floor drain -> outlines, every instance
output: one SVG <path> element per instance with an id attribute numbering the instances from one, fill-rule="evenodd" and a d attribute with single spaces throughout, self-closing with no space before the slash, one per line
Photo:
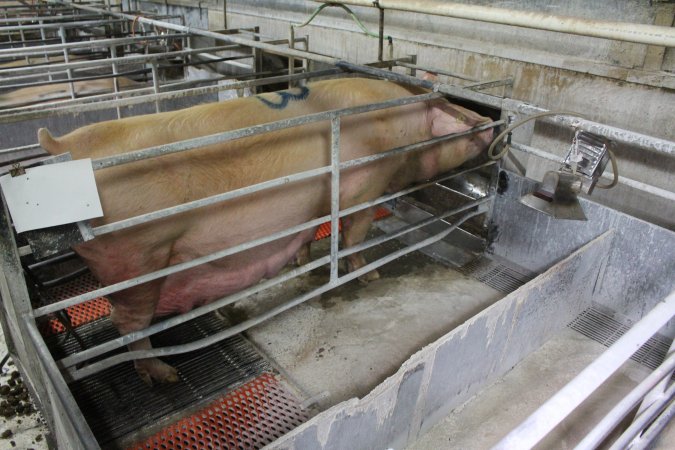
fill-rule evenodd
<path id="1" fill-rule="evenodd" d="M 473 261 L 461 267 L 458 271 L 468 276 L 472 277 L 497 290 L 508 294 L 514 291 L 532 279 L 534 275 L 525 273 L 526 271 L 511 267 L 485 256 L 481 256 Z"/>
<path id="2" fill-rule="evenodd" d="M 607 347 L 614 343 L 630 329 L 629 320 L 620 317 L 613 311 L 608 308 L 598 304 L 593 304 L 573 320 L 568 326 L 583 335 Z M 659 334 L 655 334 L 630 358 L 634 361 L 654 370 L 663 362 L 671 344 L 671 340 Z"/>

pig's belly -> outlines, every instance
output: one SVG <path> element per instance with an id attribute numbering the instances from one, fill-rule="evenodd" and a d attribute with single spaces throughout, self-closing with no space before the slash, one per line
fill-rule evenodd
<path id="1" fill-rule="evenodd" d="M 167 277 L 161 287 L 159 301 L 155 310 L 155 316 L 187 312 L 194 308 L 211 302 L 226 295 L 235 293 L 255 284 L 264 278 L 270 278 L 274 276 L 292 259 L 303 244 L 310 241 L 314 234 L 314 230 L 308 230 L 295 236 L 235 255 L 182 272 Z"/>

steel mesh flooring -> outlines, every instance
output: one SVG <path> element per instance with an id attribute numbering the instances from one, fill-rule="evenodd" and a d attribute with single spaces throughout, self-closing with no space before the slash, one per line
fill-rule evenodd
<path id="1" fill-rule="evenodd" d="M 535 276 L 522 273 L 514 268 L 505 265 L 487 257 L 482 256 L 458 269 L 459 272 L 472 277 L 497 290 L 507 294 L 512 292 L 531 280 Z"/>
<path id="2" fill-rule="evenodd" d="M 162 359 L 178 370 L 180 381 L 175 384 L 147 386 L 139 378 L 131 362 L 124 363 L 70 384 L 70 388 L 92 431 L 102 446 L 115 448 L 114 442 L 138 430 L 144 429 L 177 412 L 198 404 L 272 369 L 250 343 L 240 336 L 236 336 L 198 351 Z M 153 345 L 158 347 L 178 344 L 202 338 L 224 328 L 222 321 L 213 315 L 208 315 L 158 334 L 152 338 Z M 78 333 L 87 346 L 96 342 L 116 338 L 118 334 L 109 319 L 105 318 L 79 327 Z M 46 341 L 57 360 L 77 350 L 79 346 L 72 336 L 62 342 L 62 336 L 54 336 Z"/>
<path id="3" fill-rule="evenodd" d="M 607 347 L 615 343 L 631 327 L 618 320 L 614 312 L 602 305 L 594 304 L 585 310 L 568 325 L 570 328 L 591 339 Z M 658 334 L 652 337 L 639 349 L 635 352 L 631 358 L 634 361 L 654 370 L 663 362 L 671 344 L 671 340 Z"/>
<path id="4" fill-rule="evenodd" d="M 143 441 L 137 442 L 129 448 L 134 450 L 191 449 L 247 449 L 260 448 L 288 432 L 308 419 L 308 415 L 300 406 L 297 401 L 277 380 L 273 375 L 265 373 L 200 410 L 188 418 L 182 419 Z"/>
<path id="5" fill-rule="evenodd" d="M 272 367 L 249 342 L 239 335 L 195 352 L 162 358 L 178 370 L 180 381 L 175 384 L 147 386 L 140 380 L 131 362 L 121 364 L 81 380 L 70 383 L 69 387 L 92 431 L 103 448 L 120 448 L 151 433 L 163 436 L 179 423 L 187 439 L 175 441 L 156 439 L 156 446 L 148 441 L 141 448 L 259 448 L 301 424 L 308 418 L 307 413 L 271 372 Z M 106 299 L 97 299 L 65 310 L 86 349 L 119 336 L 109 317 L 109 305 Z M 227 326 L 214 314 L 209 314 L 159 333 L 151 338 L 154 346 L 162 347 L 198 340 L 222 330 Z M 47 345 L 57 361 L 82 349 L 73 334 L 66 334 L 61 323 L 53 318 L 44 322 L 41 330 Z M 52 299 L 58 300 L 86 292 L 101 286 L 89 273 L 52 290 Z M 193 416 L 187 419 L 181 417 L 220 397 L 206 409 L 210 421 L 208 430 Z M 232 404 L 237 408 L 231 415 Z M 110 354 L 126 351 L 120 349 Z"/>

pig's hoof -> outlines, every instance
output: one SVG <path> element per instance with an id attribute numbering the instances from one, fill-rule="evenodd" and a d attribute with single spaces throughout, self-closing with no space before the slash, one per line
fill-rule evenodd
<path id="1" fill-rule="evenodd" d="M 369 282 L 377 280 L 380 278 L 379 272 L 376 269 L 365 274 L 360 277 L 358 277 L 359 282 L 364 285 L 367 285 Z"/>
<path id="2" fill-rule="evenodd" d="M 153 386 L 154 382 L 165 383 L 173 383 L 179 381 L 178 373 L 175 368 L 159 360 L 160 359 L 150 359 L 140 360 L 135 363 L 137 372 L 141 379 L 149 386 Z"/>

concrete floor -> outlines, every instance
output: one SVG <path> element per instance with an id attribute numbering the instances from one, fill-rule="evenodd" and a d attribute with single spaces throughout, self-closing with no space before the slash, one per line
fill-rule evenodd
<path id="1" fill-rule="evenodd" d="M 351 282 L 304 304 L 294 308 L 248 331 L 248 337 L 284 370 L 289 378 L 310 397 L 318 396 L 318 408 L 323 409 L 353 397 L 363 397 L 387 377 L 396 372 L 402 363 L 414 353 L 501 298 L 504 294 L 416 252 L 380 269 L 381 278 L 365 286 L 355 282 Z M 283 302 L 287 295 L 280 289 L 241 302 L 224 313 L 235 322 L 268 309 L 271 305 Z M 304 292 L 325 282 L 329 276 L 326 270 L 320 270 L 292 282 L 291 291 Z M 395 243 L 383 251 L 390 251 Z M 371 262 L 374 255 L 366 255 Z"/>
<path id="2" fill-rule="evenodd" d="M 407 450 L 427 450 L 446 449 L 481 450 L 490 448 L 526 418 L 603 352 L 605 347 L 568 328 L 525 359 L 496 383 L 475 396 L 433 427 Z M 648 368 L 629 360 L 625 365 L 571 415 L 551 432 L 536 448 L 541 449 L 572 449 L 608 411 L 650 372 Z M 664 450 L 673 448 L 675 441 L 675 427 L 672 423 L 661 436 L 655 448 Z"/>
<path id="3" fill-rule="evenodd" d="M 0 449 L 10 449 L 14 448 L 26 450 L 29 449 L 40 450 L 48 448 L 46 437 L 50 433 L 39 412 L 25 413 L 15 414 L 8 418 L 5 414 L 4 407 L 0 418 Z M 17 370 L 10 358 L 0 371 L 0 391 L 6 386 L 9 387 L 12 379 L 17 385 L 19 380 L 12 375 Z M 2 330 L 0 327 L 0 358 L 7 354 L 7 348 Z M 0 394 L 0 403 L 10 400 L 8 395 Z"/>

